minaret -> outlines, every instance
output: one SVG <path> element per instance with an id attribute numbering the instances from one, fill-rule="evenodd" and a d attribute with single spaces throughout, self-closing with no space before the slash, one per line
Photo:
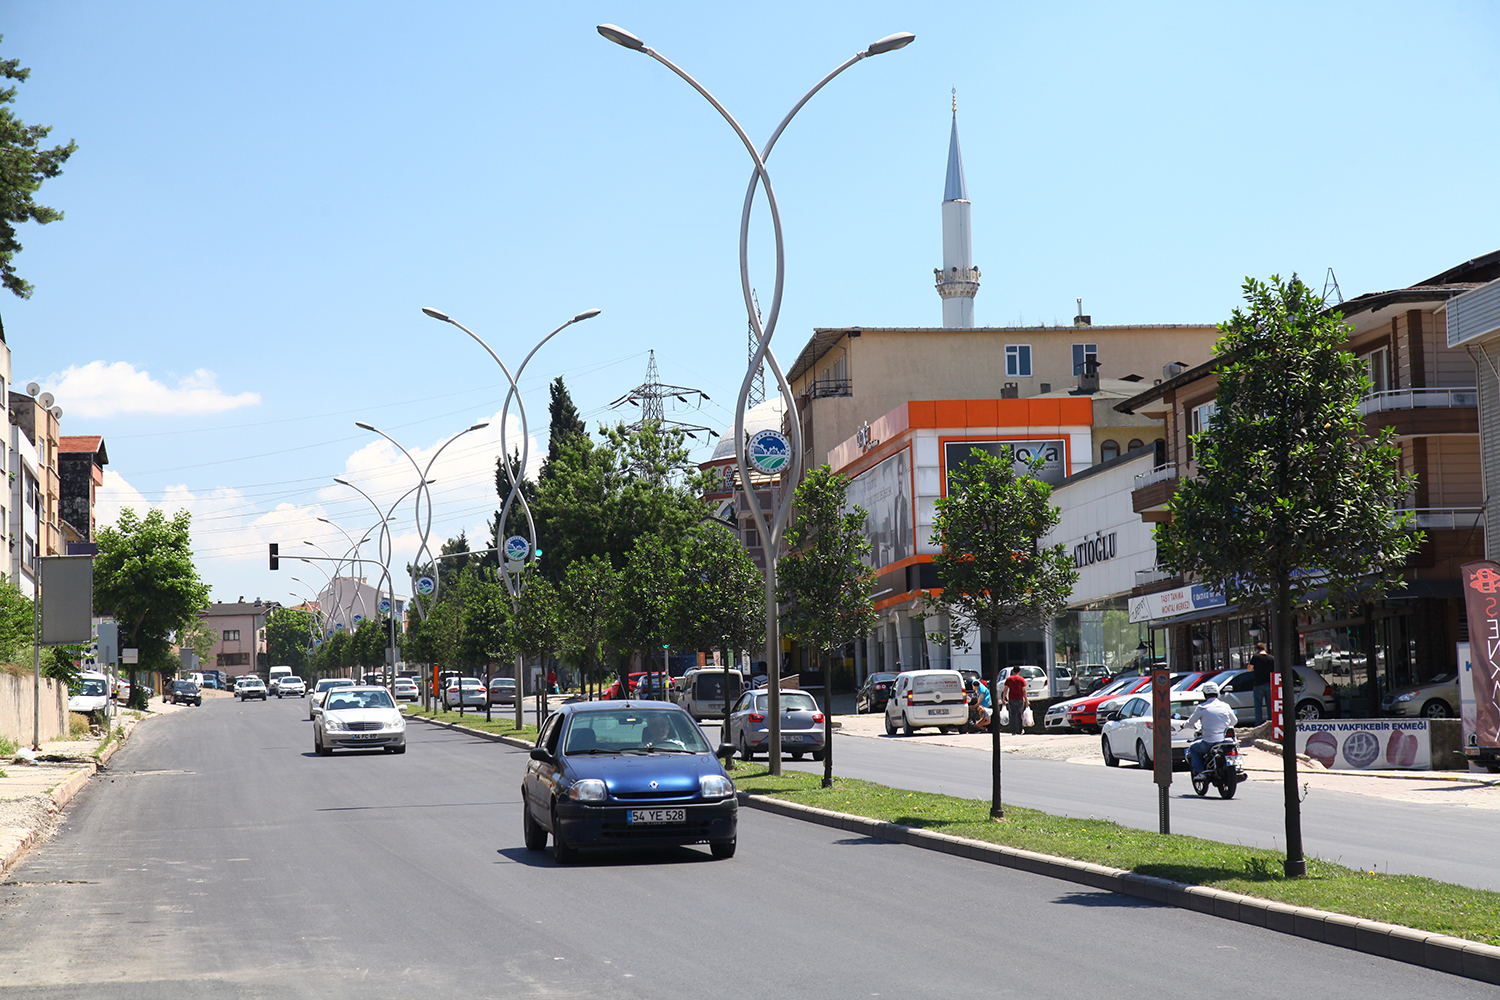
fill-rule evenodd
<path id="1" fill-rule="evenodd" d="M 942 206 L 943 250 L 943 269 L 935 269 L 936 289 L 943 301 L 943 328 L 974 328 L 973 300 L 978 291 L 980 270 L 973 266 L 970 221 L 970 204 L 968 200 L 956 122 L 956 89 L 953 98 L 953 120 L 947 164 L 945 190 Z"/>

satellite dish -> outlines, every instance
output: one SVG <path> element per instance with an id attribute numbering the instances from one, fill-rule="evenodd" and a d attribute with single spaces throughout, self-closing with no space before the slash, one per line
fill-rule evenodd
<path id="1" fill-rule="evenodd" d="M 55 398 L 53 394 L 49 392 L 43 392 L 37 398 L 44 409 L 52 407 L 55 402 Z"/>
<path id="2" fill-rule="evenodd" d="M 63 411 L 61 407 L 57 405 L 51 407 L 50 411 L 55 419 L 61 420 L 63 415 Z"/>
<path id="3" fill-rule="evenodd" d="M 29 395 L 35 396 L 41 389 L 39 383 L 33 381 L 27 384 L 26 390 Z"/>

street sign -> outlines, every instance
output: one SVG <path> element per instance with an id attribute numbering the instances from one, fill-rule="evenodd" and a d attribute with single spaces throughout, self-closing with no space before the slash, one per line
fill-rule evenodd
<path id="1" fill-rule="evenodd" d="M 93 559 L 89 555 L 41 557 L 37 560 L 40 588 L 40 645 L 54 645 L 92 642 L 93 637 L 92 613 L 93 597 L 92 585 Z"/>
<path id="2" fill-rule="evenodd" d="M 1152 686 L 1153 771 L 1155 783 L 1164 788 L 1171 786 L 1173 761 L 1172 744 L 1170 673 L 1166 669 L 1152 670 Z"/>
<path id="3" fill-rule="evenodd" d="M 121 650 L 121 662 L 127 664 L 137 664 L 139 661 L 139 648 L 126 648 Z"/>
<path id="4" fill-rule="evenodd" d="M 356 627 L 364 620 L 364 616 L 357 614 L 353 616 L 353 623 Z"/>
<path id="5" fill-rule="evenodd" d="M 751 466 L 762 473 L 773 474 L 781 472 L 791 461 L 791 445 L 787 436 L 776 430 L 767 429 L 759 432 L 752 436 L 747 447 L 747 460 Z"/>
<path id="6" fill-rule="evenodd" d="M 521 536 L 517 535 L 506 538 L 503 547 L 504 554 L 507 566 L 523 564 L 531 548 L 531 541 Z"/>
<path id="7" fill-rule="evenodd" d="M 417 595 L 428 596 L 434 592 L 435 586 L 435 582 L 432 577 L 423 576 L 417 579 L 416 588 Z"/>
<path id="8" fill-rule="evenodd" d="M 387 598 L 382 598 L 379 603 L 379 608 L 382 613 L 389 614 L 391 610 L 391 601 Z"/>

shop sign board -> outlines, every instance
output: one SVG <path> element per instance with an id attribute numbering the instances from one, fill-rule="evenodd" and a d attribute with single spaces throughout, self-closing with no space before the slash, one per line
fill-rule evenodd
<path id="1" fill-rule="evenodd" d="M 1165 668 L 1151 671 L 1152 683 L 1153 781 L 1164 789 L 1172 784 L 1173 767 L 1170 674 Z"/>
<path id="2" fill-rule="evenodd" d="M 1270 705 L 1269 709 L 1272 724 L 1271 737 L 1272 742 L 1280 743 L 1284 740 L 1285 730 L 1285 714 L 1286 702 L 1283 694 L 1284 690 L 1282 682 L 1283 675 L 1278 668 L 1271 671 L 1270 698 Z"/>
<path id="3" fill-rule="evenodd" d="M 1431 770 L 1430 728 L 1428 719 L 1380 719 L 1376 720 L 1337 720 L 1301 721 L 1297 722 L 1296 749 L 1329 769 L 1364 770 Z"/>
<path id="4" fill-rule="evenodd" d="M 1008 451 L 1017 475 L 1029 474 L 1051 485 L 1056 485 L 1068 476 L 1067 443 L 1064 439 L 1017 439 L 996 441 L 972 440 L 952 440 L 945 443 L 944 459 L 949 475 L 949 492 L 952 492 L 952 472 L 972 461 L 972 450 L 977 449 L 997 458 Z"/>
<path id="5" fill-rule="evenodd" d="M 1129 619 L 1132 623 L 1144 621 L 1153 621 L 1209 608 L 1220 607 L 1226 604 L 1224 596 L 1198 584 L 1131 598 L 1129 602 Z"/>

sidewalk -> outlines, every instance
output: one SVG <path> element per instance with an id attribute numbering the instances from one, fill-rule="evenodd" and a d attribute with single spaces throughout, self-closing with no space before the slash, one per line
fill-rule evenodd
<path id="1" fill-rule="evenodd" d="M 30 755 L 29 741 L 14 758 L 0 761 L 0 842 L 0 875 L 7 873 L 33 845 L 50 834 L 59 812 L 99 769 L 104 767 L 138 724 L 146 719 L 182 710 L 188 706 L 166 704 L 154 698 L 145 713 L 119 708 L 112 725 L 118 730 L 123 730 L 123 737 L 108 738 L 104 735 L 77 740 L 60 739 L 43 742 L 35 763 L 24 762 L 23 755 Z M 220 692 L 204 692 L 209 696 L 230 697 Z"/>

